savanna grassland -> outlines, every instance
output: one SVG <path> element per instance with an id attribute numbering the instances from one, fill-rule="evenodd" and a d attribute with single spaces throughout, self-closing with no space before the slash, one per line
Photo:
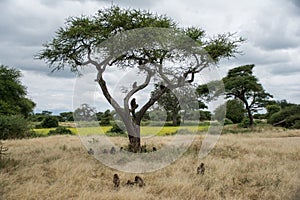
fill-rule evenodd
<path id="1" fill-rule="evenodd" d="M 105 166 L 88 154 L 78 136 L 54 136 L 30 139 L 4 141 L 4 145 L 9 149 L 7 155 L 2 156 L 0 172 L 0 199 L 100 199 L 127 200 L 133 199 L 146 200 L 163 199 L 178 200 L 185 199 L 189 200 L 210 199 L 279 199 L 295 200 L 300 199 L 300 130 L 267 129 L 262 131 L 244 134 L 230 134 L 222 135 L 217 144 L 210 154 L 202 160 L 198 159 L 197 152 L 205 135 L 199 135 L 186 153 L 178 161 L 163 169 L 152 173 L 138 174 L 145 180 L 146 186 L 142 188 L 124 186 L 128 179 L 133 179 L 136 174 L 123 173 L 112 169 Z M 121 180 L 121 188 L 117 191 L 113 189 L 112 177 L 114 173 L 118 173 Z M 206 169 L 204 176 L 196 174 L 196 168 L 201 162 L 205 163 Z M 172 136 L 161 136 L 153 143 L 157 144 Z M 114 137 L 116 141 L 119 139 Z"/>

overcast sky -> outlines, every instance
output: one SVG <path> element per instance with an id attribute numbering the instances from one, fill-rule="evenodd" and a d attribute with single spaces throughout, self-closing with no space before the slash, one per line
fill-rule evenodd
<path id="1" fill-rule="evenodd" d="M 175 20 L 181 26 L 196 26 L 201 27 L 211 36 L 218 33 L 235 32 L 248 40 L 240 47 L 245 54 L 230 60 L 225 60 L 219 63 L 220 72 L 224 77 L 228 69 L 247 64 L 255 64 L 254 73 L 267 91 L 273 95 L 276 100 L 286 99 L 290 102 L 300 104 L 300 55 L 300 0 L 253 0 L 249 1 L 231 0 L 143 0 L 114 0 L 114 4 L 127 8 L 139 8 L 149 10 L 159 14 L 165 14 Z M 0 0 L 1 11 L 0 26 L 0 63 L 21 70 L 24 75 L 22 81 L 27 88 L 29 97 L 38 104 L 35 111 L 49 110 L 58 113 L 64 111 L 71 111 L 76 77 L 67 70 L 51 74 L 51 69 L 42 61 L 32 59 L 34 55 L 42 49 L 42 44 L 51 39 L 58 28 L 64 25 L 64 20 L 70 16 L 89 15 L 95 14 L 98 10 L 111 5 L 113 1 L 105 0 L 100 1 L 92 0 Z"/>

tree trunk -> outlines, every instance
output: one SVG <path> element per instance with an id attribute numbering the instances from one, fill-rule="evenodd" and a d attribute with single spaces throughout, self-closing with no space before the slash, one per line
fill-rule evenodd
<path id="1" fill-rule="evenodd" d="M 172 115 L 173 126 L 177 126 L 177 115 L 174 111 Z"/>
<path id="2" fill-rule="evenodd" d="M 136 153 L 140 152 L 141 145 L 140 134 L 140 126 L 138 122 L 136 125 L 135 121 L 131 120 L 126 120 L 125 122 L 124 120 L 125 126 L 127 130 L 129 141 L 129 151 Z"/>
<path id="3" fill-rule="evenodd" d="M 247 101 L 245 104 L 246 105 L 246 109 L 248 114 L 249 121 L 250 125 L 249 123 L 250 127 L 253 127 L 254 123 L 253 117 L 251 111 L 250 107 L 249 106 Z"/>
<path id="4" fill-rule="evenodd" d="M 136 153 L 140 152 L 141 147 L 140 142 L 140 137 L 132 136 L 133 135 L 128 135 L 129 137 L 129 151 Z"/>

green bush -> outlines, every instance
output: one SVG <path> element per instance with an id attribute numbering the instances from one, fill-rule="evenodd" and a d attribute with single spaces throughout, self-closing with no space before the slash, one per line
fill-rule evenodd
<path id="1" fill-rule="evenodd" d="M 297 114 L 290 116 L 286 119 L 285 127 L 287 128 L 300 129 L 300 113 L 298 114 Z"/>
<path id="2" fill-rule="evenodd" d="M 101 119 L 99 123 L 100 126 L 109 126 L 110 124 L 110 118 L 106 117 L 105 117 L 101 118 Z"/>
<path id="3" fill-rule="evenodd" d="M 230 119 L 233 123 L 238 123 L 242 122 L 242 121 L 244 117 L 245 110 L 244 108 L 244 104 L 240 101 L 235 99 L 233 100 L 228 100 L 226 103 L 226 118 Z"/>
<path id="4" fill-rule="evenodd" d="M 70 131 L 72 130 L 70 130 L 65 127 L 58 127 L 54 130 L 50 130 L 48 133 L 48 135 L 71 135 L 74 134 Z"/>
<path id="5" fill-rule="evenodd" d="M 275 124 L 281 122 L 283 122 L 278 125 L 285 127 L 286 128 L 295 128 L 298 126 L 295 124 L 299 123 L 296 121 L 299 121 L 300 105 L 293 105 L 295 106 L 290 106 L 286 107 L 280 111 L 275 113 L 269 118 L 268 123 L 273 124 Z"/>
<path id="6" fill-rule="evenodd" d="M 57 117 L 51 116 L 47 116 L 43 121 L 41 124 L 42 128 L 49 128 L 58 127 L 59 123 L 59 119 L 58 121 Z"/>
<path id="7" fill-rule="evenodd" d="M 241 128 L 249 128 L 250 126 L 250 122 L 249 118 L 245 117 L 241 122 L 241 123 L 238 124 L 238 127 Z"/>
<path id="8" fill-rule="evenodd" d="M 231 120 L 227 118 L 225 118 L 224 123 L 224 125 L 228 125 L 233 124 L 232 120 Z"/>
<path id="9" fill-rule="evenodd" d="M 19 115 L 9 116 L 0 115 L 0 139 L 4 139 L 2 140 L 9 139 L 17 139 L 24 138 L 30 136 L 31 133 L 30 132 L 29 123 L 24 117 Z"/>
<path id="10" fill-rule="evenodd" d="M 124 123 L 120 122 L 121 121 L 117 121 L 113 123 L 112 128 L 107 132 L 112 133 L 121 134 L 125 134 L 125 130 L 126 130 Z"/>

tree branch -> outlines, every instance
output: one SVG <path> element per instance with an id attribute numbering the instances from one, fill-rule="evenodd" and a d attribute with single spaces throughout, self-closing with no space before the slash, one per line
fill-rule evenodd
<path id="1" fill-rule="evenodd" d="M 147 76 L 144 82 L 140 85 L 134 87 L 134 85 L 132 89 L 129 93 L 128 93 L 124 99 L 124 108 L 126 113 L 129 113 L 129 105 L 128 103 L 130 98 L 137 92 L 143 89 L 148 86 L 154 73 L 152 70 L 146 67 L 144 66 L 146 65 L 140 65 L 138 68 L 142 70 L 145 70 L 147 72 Z M 137 108 L 130 108 L 135 110 Z"/>
<path id="2" fill-rule="evenodd" d="M 166 92 L 170 88 L 164 87 L 163 89 L 158 92 L 148 100 L 148 101 L 140 110 L 137 114 L 136 119 L 138 121 L 142 120 L 141 119 L 149 108 Z"/>

